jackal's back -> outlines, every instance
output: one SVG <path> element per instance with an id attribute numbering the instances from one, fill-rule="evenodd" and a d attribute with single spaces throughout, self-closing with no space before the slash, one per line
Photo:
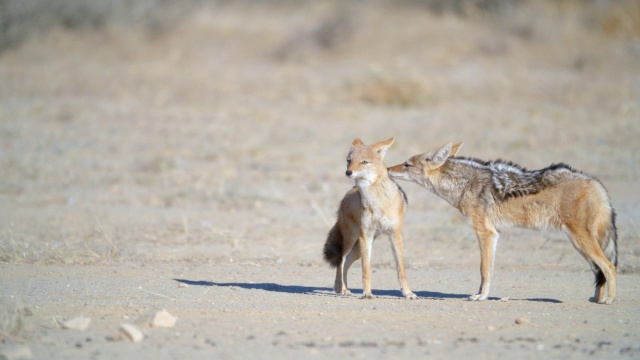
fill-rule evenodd
<path id="1" fill-rule="evenodd" d="M 537 170 L 528 170 L 521 166 L 511 162 L 501 160 L 491 161 L 484 161 L 472 158 L 455 157 L 448 160 L 458 164 L 475 168 L 486 173 L 490 182 L 490 188 L 496 200 L 503 201 L 513 198 L 536 194 L 545 189 L 561 183 L 573 180 L 590 180 L 590 177 L 564 163 L 553 164 L 548 167 Z"/>

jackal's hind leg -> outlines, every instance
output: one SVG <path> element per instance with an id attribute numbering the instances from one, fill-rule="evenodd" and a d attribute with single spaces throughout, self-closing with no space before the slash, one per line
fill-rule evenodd
<path id="1" fill-rule="evenodd" d="M 602 304 L 611 305 L 616 295 L 616 268 L 603 256 L 601 257 L 596 257 L 591 260 L 588 259 L 589 262 L 595 264 L 592 268 L 596 277 L 595 291 L 593 301 Z M 605 297 L 605 284 L 607 287 L 607 294 Z M 605 281 L 600 280 L 604 276 Z"/>
<path id="2" fill-rule="evenodd" d="M 611 304 L 615 298 L 616 294 L 616 268 L 607 258 L 595 237 L 590 235 L 588 231 L 583 231 L 575 229 L 569 229 L 570 238 L 574 246 L 580 252 L 590 265 L 596 277 L 595 290 L 593 301 L 600 304 Z M 607 294 L 605 297 L 605 284 L 607 288 Z"/>
<path id="3" fill-rule="evenodd" d="M 593 301 L 602 304 L 611 305 L 616 295 L 616 268 L 606 257 L 598 245 L 596 245 L 584 253 L 584 256 L 591 265 L 593 271 L 596 277 L 595 290 Z M 605 284 L 607 288 L 607 294 L 605 297 Z"/>
<path id="4" fill-rule="evenodd" d="M 334 285 L 334 290 L 337 294 L 346 295 L 352 294 L 348 288 L 347 279 L 347 274 L 350 267 L 353 263 L 360 258 L 360 251 L 359 247 L 356 242 L 355 246 L 352 244 L 350 249 L 342 258 L 339 264 L 336 269 L 336 275 Z"/>
<path id="5" fill-rule="evenodd" d="M 605 283 L 600 284 L 596 282 L 595 286 L 595 290 L 594 297 L 589 301 L 593 300 L 592 301 L 597 303 L 601 303 L 601 299 L 604 299 L 604 297 Z M 596 274 L 596 278 L 598 275 Z"/>
<path id="6" fill-rule="evenodd" d="M 360 258 L 360 251 L 359 246 L 354 246 L 354 247 L 344 260 L 343 281 L 343 285 L 344 283 L 342 294 L 345 295 L 349 295 L 352 293 L 348 289 L 348 283 L 347 281 L 349 268 L 350 268 L 352 264 Z"/>

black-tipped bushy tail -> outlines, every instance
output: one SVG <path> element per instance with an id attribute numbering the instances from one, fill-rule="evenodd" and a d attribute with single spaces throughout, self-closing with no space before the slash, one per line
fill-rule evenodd
<path id="1" fill-rule="evenodd" d="M 343 246 L 343 240 L 342 235 L 339 229 L 337 224 L 335 224 L 328 234 L 326 242 L 325 241 L 323 252 L 324 256 L 324 260 L 329 263 L 332 267 L 336 267 L 339 265 L 342 258 Z"/>

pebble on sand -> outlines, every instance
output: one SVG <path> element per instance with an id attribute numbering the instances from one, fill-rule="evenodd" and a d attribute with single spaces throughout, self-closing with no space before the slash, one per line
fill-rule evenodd
<path id="1" fill-rule="evenodd" d="M 169 328 L 175 326 L 177 318 L 170 314 L 166 309 L 162 309 L 162 310 L 155 313 L 151 321 L 151 327 L 167 327 Z"/>
<path id="2" fill-rule="evenodd" d="M 89 327 L 91 320 L 90 318 L 80 316 L 65 321 L 61 324 L 63 329 L 71 329 L 83 331 L 85 330 Z"/>
<path id="3" fill-rule="evenodd" d="M 129 340 L 135 343 L 141 342 L 144 338 L 144 334 L 143 334 L 142 330 L 135 325 L 129 323 L 125 323 L 120 325 L 119 330 L 122 335 Z"/>

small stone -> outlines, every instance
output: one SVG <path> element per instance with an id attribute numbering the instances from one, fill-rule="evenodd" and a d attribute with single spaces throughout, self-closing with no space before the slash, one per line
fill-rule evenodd
<path id="1" fill-rule="evenodd" d="M 184 283 L 179 283 L 178 287 L 181 288 L 187 288 L 189 287 L 188 284 Z"/>
<path id="2" fill-rule="evenodd" d="M 532 322 L 528 319 L 524 318 L 517 318 L 515 321 L 516 324 L 521 325 L 526 325 L 531 323 Z"/>
<path id="3" fill-rule="evenodd" d="M 65 329 L 70 329 L 82 331 L 86 330 L 89 326 L 92 319 L 88 318 L 80 316 L 80 317 L 73 318 L 62 322 L 62 328 Z"/>
<path id="4" fill-rule="evenodd" d="M 497 328 L 493 325 L 488 325 L 487 328 L 488 331 L 495 331 L 496 329 Z"/>
<path id="5" fill-rule="evenodd" d="M 151 327 L 165 327 L 169 328 L 175 326 L 177 319 L 178 318 L 173 316 L 165 309 L 155 313 L 151 321 Z"/>
<path id="6" fill-rule="evenodd" d="M 144 334 L 143 334 L 142 330 L 135 325 L 129 323 L 125 323 L 120 325 L 119 330 L 122 335 L 129 340 L 135 343 L 141 342 L 144 338 Z"/>
<path id="7" fill-rule="evenodd" d="M 509 301 L 509 297 L 504 297 L 499 299 L 501 300 L 499 301 L 503 302 L 507 302 Z"/>

